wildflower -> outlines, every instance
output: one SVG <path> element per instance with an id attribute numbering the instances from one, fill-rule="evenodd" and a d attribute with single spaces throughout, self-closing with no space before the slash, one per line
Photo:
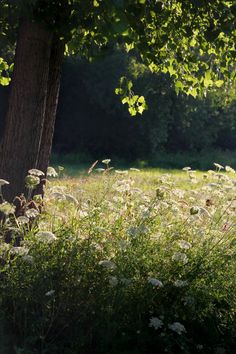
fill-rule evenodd
<path id="1" fill-rule="evenodd" d="M 115 170 L 115 173 L 124 175 L 128 174 L 128 171 L 126 170 Z"/>
<path id="2" fill-rule="evenodd" d="M 64 169 L 64 167 L 62 166 L 58 166 L 58 170 L 61 171 L 65 170 Z"/>
<path id="3" fill-rule="evenodd" d="M 115 196 L 112 198 L 115 203 L 123 203 L 124 201 L 123 197 L 119 196 Z"/>
<path id="4" fill-rule="evenodd" d="M 58 175 L 58 174 L 54 168 L 50 166 L 47 168 L 47 176 L 52 177 L 57 177 Z"/>
<path id="5" fill-rule="evenodd" d="M 184 240 L 180 240 L 178 243 L 181 249 L 190 249 L 192 247 L 191 243 L 188 242 Z"/>
<path id="6" fill-rule="evenodd" d="M 36 235 L 37 239 L 40 241 L 50 243 L 56 240 L 57 240 L 57 238 L 52 232 L 48 231 L 39 231 Z"/>
<path id="7" fill-rule="evenodd" d="M 0 212 L 4 213 L 6 215 L 14 214 L 15 210 L 15 206 L 7 202 L 3 202 L 5 203 L 0 204 Z"/>
<path id="8" fill-rule="evenodd" d="M 160 329 L 163 325 L 163 321 L 156 317 L 152 317 L 150 318 L 149 327 L 153 327 L 156 330 Z"/>
<path id="9" fill-rule="evenodd" d="M 184 325 L 183 325 L 179 322 L 175 322 L 173 323 L 168 325 L 168 328 L 177 333 L 180 335 L 183 333 L 186 333 L 186 329 L 185 329 Z"/>
<path id="10" fill-rule="evenodd" d="M 129 180 L 122 180 L 118 181 L 112 186 L 117 192 L 121 193 L 130 191 L 132 182 Z"/>
<path id="11" fill-rule="evenodd" d="M 9 244 L 5 243 L 0 243 L 0 253 L 1 255 L 5 253 L 5 252 L 9 250 L 10 246 Z"/>
<path id="12" fill-rule="evenodd" d="M 111 161 L 111 159 L 106 159 L 102 160 L 102 163 L 108 165 Z"/>
<path id="13" fill-rule="evenodd" d="M 189 283 L 186 281 L 181 280 L 177 280 L 174 282 L 174 286 L 179 287 L 183 287 L 187 285 Z"/>
<path id="14" fill-rule="evenodd" d="M 30 169 L 28 172 L 29 175 L 32 175 L 40 177 L 40 176 L 44 176 L 44 172 L 40 171 L 42 170 L 34 169 Z"/>
<path id="15" fill-rule="evenodd" d="M 140 169 L 134 168 L 130 168 L 130 171 L 140 172 Z"/>
<path id="16" fill-rule="evenodd" d="M 12 255 L 13 254 L 16 255 L 23 256 L 27 255 L 29 251 L 29 249 L 22 247 L 12 247 L 10 251 Z"/>
<path id="17" fill-rule="evenodd" d="M 78 216 L 81 218 L 87 217 L 88 216 L 88 212 L 87 211 L 79 210 L 78 211 Z"/>
<path id="18" fill-rule="evenodd" d="M 219 171 L 224 168 L 223 166 L 217 163 L 213 163 L 213 164 L 218 170 Z"/>
<path id="19" fill-rule="evenodd" d="M 107 269 L 115 269 L 116 267 L 116 266 L 112 261 L 108 260 L 103 260 L 98 263 L 98 264 Z"/>
<path id="20" fill-rule="evenodd" d="M 233 168 L 229 166 L 225 166 L 226 173 L 227 172 L 235 173 L 235 170 Z"/>
<path id="21" fill-rule="evenodd" d="M 26 217 L 30 218 L 34 218 L 38 216 L 39 215 L 39 211 L 37 209 L 33 208 L 29 209 L 25 212 Z"/>
<path id="22" fill-rule="evenodd" d="M 117 277 L 114 276 L 110 276 L 109 279 L 109 285 L 112 287 L 114 287 L 118 285 L 118 281 Z"/>
<path id="23" fill-rule="evenodd" d="M 181 170 L 185 171 L 186 171 L 186 172 L 191 170 L 191 167 L 185 167 Z"/>
<path id="24" fill-rule="evenodd" d="M 23 260 L 27 263 L 32 264 L 34 262 L 34 258 L 31 256 L 27 254 L 26 254 L 22 256 L 22 260 Z"/>
<path id="25" fill-rule="evenodd" d="M 30 189 L 34 189 L 40 182 L 40 178 L 38 176 L 30 175 L 30 174 L 25 177 L 25 182 L 26 188 Z"/>
<path id="26" fill-rule="evenodd" d="M 48 297 L 52 296 L 55 292 L 55 290 L 52 290 L 48 291 L 46 294 L 45 292 L 45 296 L 49 296 Z"/>
<path id="27" fill-rule="evenodd" d="M 188 262 L 188 258 L 185 253 L 177 252 L 175 252 L 172 257 L 172 260 L 183 263 L 184 264 L 186 264 Z"/>
<path id="28" fill-rule="evenodd" d="M 19 216 L 17 219 L 18 224 L 22 225 L 23 224 L 27 224 L 29 222 L 29 218 L 26 216 Z"/>
<path id="29" fill-rule="evenodd" d="M 9 183 L 9 182 L 3 179 L 0 179 L 0 193 L 1 191 L 1 187 L 4 185 L 8 185 Z"/>
<path id="30" fill-rule="evenodd" d="M 158 287 L 158 288 L 163 287 L 163 283 L 159 280 L 155 278 L 148 277 L 148 283 L 152 284 L 153 286 Z"/>

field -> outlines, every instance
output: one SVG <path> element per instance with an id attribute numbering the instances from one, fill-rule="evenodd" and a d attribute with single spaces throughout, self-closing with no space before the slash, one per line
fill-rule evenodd
<path id="1" fill-rule="evenodd" d="M 1 223 L 1 251 L 0 314 L 5 325 L 2 329 L 2 353 L 99 354 L 179 353 L 233 353 L 236 337 L 236 237 L 236 176 L 233 168 L 215 163 L 208 172 L 193 171 L 188 166 L 182 170 L 139 170 L 135 169 L 121 170 L 111 169 L 109 160 L 105 160 L 101 168 L 95 167 L 75 177 L 68 177 L 63 169 L 59 168 L 57 178 L 49 177 L 43 205 L 40 197 L 34 196 L 34 204 L 27 204 L 20 215 L 15 217 L 10 203 L 3 204 L 7 220 Z M 7 349 L 9 341 L 14 342 L 16 347 Z M 5 235 L 10 233 L 11 240 L 7 244 Z M 35 185 L 29 185 L 29 198 Z M 7 338 L 6 331 L 12 333 L 11 338 Z M 37 171 L 32 171 L 31 176 L 37 175 Z"/>

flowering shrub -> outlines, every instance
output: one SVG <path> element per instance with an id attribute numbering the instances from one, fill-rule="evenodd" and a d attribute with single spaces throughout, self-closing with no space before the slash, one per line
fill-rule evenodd
<path id="1" fill-rule="evenodd" d="M 201 174 L 186 167 L 179 176 L 133 170 L 116 172 L 109 168 L 110 160 L 104 160 L 106 168 L 79 179 L 61 179 L 50 181 L 46 191 L 41 213 L 35 208 L 26 208 L 22 215 L 16 216 L 13 205 L 0 204 L 0 211 L 6 215 L 0 226 L 0 256 L 1 260 L 0 287 L 0 315 L 5 324 L 5 335 L 10 331 L 14 337 L 15 353 L 61 353 L 76 354 L 98 353 L 131 354 L 164 352 L 171 353 L 215 353 L 220 350 L 231 353 L 236 337 L 236 287 L 235 274 L 236 264 L 235 219 L 236 201 L 235 197 L 236 183 L 234 170 L 229 166 L 224 170 L 216 166 L 217 170 Z M 6 235 L 11 231 L 10 241 L 6 242 Z M 31 183 L 32 178 L 28 178 L 27 183 Z"/>

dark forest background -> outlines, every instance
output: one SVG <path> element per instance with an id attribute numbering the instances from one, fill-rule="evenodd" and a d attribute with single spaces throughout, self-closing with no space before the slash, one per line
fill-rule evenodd
<path id="1" fill-rule="evenodd" d="M 171 79 L 167 74 L 152 74 L 141 64 L 137 60 L 135 56 L 129 56 L 121 51 L 114 49 L 92 62 L 75 58 L 67 58 L 64 62 L 58 112 L 53 147 L 53 152 L 60 155 L 69 154 L 78 154 L 85 159 L 90 158 L 114 157 L 128 162 L 143 159 L 150 161 L 155 161 L 155 157 L 161 153 L 198 153 L 202 151 L 218 149 L 225 150 L 236 150 L 236 88 L 223 87 L 209 93 L 205 97 L 194 99 L 193 97 L 182 94 L 176 95 Z M 142 116 L 130 117 L 126 105 L 122 105 L 119 96 L 115 95 L 115 88 L 119 86 L 119 78 L 124 75 L 133 80 L 135 93 L 144 95 L 148 105 L 148 110 L 144 112 Z M 4 116 L 7 106 L 8 87 L 0 87 L 0 127 L 2 133 L 4 124 Z"/>

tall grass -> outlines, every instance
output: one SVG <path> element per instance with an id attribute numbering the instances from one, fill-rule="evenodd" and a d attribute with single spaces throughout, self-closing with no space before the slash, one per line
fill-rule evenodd
<path id="1" fill-rule="evenodd" d="M 236 186 L 234 170 L 228 167 L 226 172 L 222 172 L 220 165 L 216 164 L 216 171 L 210 171 L 204 174 L 190 170 L 172 174 L 149 171 L 119 171 L 109 170 L 109 165 L 105 165 L 104 170 L 94 171 L 88 176 L 79 178 L 62 178 L 49 182 L 41 215 L 27 209 L 24 216 L 15 217 L 11 211 L 7 216 L 7 221 L 1 224 L 1 245 L 0 313 L 6 327 L 14 336 L 14 348 L 11 352 L 28 354 L 37 353 L 97 354 L 179 353 L 232 353 L 236 337 L 236 285 L 235 272 L 236 266 L 235 217 L 236 203 L 235 196 Z M 6 243 L 6 234 L 10 229 L 12 238 L 11 243 Z M 15 245 L 20 238 L 20 245 Z"/>

